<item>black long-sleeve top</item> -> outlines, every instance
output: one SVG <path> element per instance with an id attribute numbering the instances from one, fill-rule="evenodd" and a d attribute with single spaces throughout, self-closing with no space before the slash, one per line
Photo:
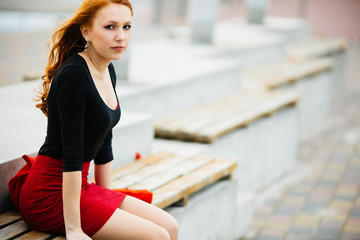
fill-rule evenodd
<path id="1" fill-rule="evenodd" d="M 79 54 L 75 53 L 70 56 L 56 72 L 52 81 L 47 101 L 48 105 L 48 118 L 47 135 L 43 144 L 38 154 L 63 160 L 63 171 L 81 171 L 83 163 L 94 159 L 95 164 L 104 164 L 113 160 L 112 145 L 112 129 L 120 119 L 121 112 L 119 106 L 114 110 L 110 109 L 102 99 L 94 83 L 85 60 Z M 114 90 L 115 92 L 116 78 L 114 68 L 111 63 L 108 67 Z"/>

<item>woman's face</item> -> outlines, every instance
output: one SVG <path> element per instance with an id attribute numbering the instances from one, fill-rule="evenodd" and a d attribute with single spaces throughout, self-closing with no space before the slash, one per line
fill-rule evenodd
<path id="1" fill-rule="evenodd" d="M 130 9 L 126 6 L 119 4 L 112 3 L 100 9 L 96 14 L 93 20 L 91 28 L 84 28 L 86 29 L 84 33 L 86 40 L 90 41 L 88 48 L 89 53 L 95 53 L 99 56 L 105 60 L 116 60 L 121 58 L 128 46 L 130 41 L 131 35 L 131 25 L 132 17 Z"/>

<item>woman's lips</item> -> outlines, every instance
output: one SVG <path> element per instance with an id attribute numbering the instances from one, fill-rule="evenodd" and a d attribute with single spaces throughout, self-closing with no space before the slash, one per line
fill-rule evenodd
<path id="1" fill-rule="evenodd" d="M 113 50 L 121 52 L 122 51 L 126 48 L 121 46 L 120 46 L 119 46 L 112 47 Z"/>

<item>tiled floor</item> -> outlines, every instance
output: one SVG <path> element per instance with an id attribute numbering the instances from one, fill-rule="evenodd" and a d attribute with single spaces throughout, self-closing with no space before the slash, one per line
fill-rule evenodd
<path id="1" fill-rule="evenodd" d="M 344 94 L 336 99 L 332 116 L 327 120 L 332 122 L 327 130 L 315 135 L 309 139 L 300 143 L 299 150 L 299 161 L 310 167 L 311 171 L 305 178 L 286 187 L 279 196 L 271 198 L 257 207 L 252 224 L 247 234 L 243 239 L 268 240 L 286 239 L 290 240 L 319 239 L 329 240 L 336 239 L 349 240 L 360 239 L 360 104 L 360 49 L 358 44 L 352 44 L 348 52 L 346 75 L 349 85 Z"/>

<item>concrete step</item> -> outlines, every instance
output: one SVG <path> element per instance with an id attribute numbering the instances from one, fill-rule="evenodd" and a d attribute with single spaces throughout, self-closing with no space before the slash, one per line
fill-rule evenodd
<path id="1" fill-rule="evenodd" d="M 236 181 L 225 180 L 216 183 L 190 196 L 188 204 L 184 207 L 180 207 L 172 206 L 165 209 L 168 212 L 178 220 L 180 232 L 179 233 L 179 239 L 194 239 L 195 235 L 197 240 L 213 240 L 222 239 L 227 240 L 237 239 L 243 235 L 247 227 L 251 224 L 254 207 L 252 196 L 247 194 L 237 194 L 236 189 Z"/>

